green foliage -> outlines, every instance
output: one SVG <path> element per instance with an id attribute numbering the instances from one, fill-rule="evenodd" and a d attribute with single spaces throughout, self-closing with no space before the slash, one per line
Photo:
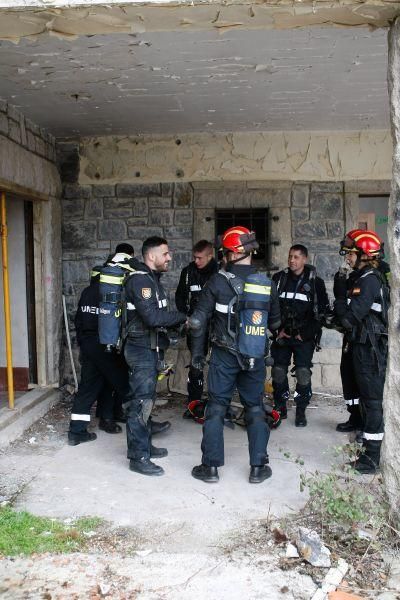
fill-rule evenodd
<path id="1" fill-rule="evenodd" d="M 36 516 L 24 511 L 18 513 L 8 506 L 0 508 L 0 555 L 15 555 L 20 554 L 29 555 L 33 553 L 54 552 L 64 553 L 77 551 L 83 547 L 87 541 L 86 533 L 99 527 L 102 522 L 99 518 L 82 518 L 70 525 L 53 519 Z"/>
<path id="2" fill-rule="evenodd" d="M 349 530 L 359 525 L 367 525 L 373 528 L 380 528 L 387 515 L 387 505 L 378 495 L 376 486 L 368 486 L 363 483 L 350 466 L 336 466 L 330 473 L 321 473 L 317 471 L 312 474 L 300 474 L 300 491 L 308 490 L 310 496 L 308 506 L 323 527 L 333 530 Z M 348 445 L 335 448 L 335 455 L 342 454 L 344 459 L 354 459 L 354 455 L 359 451 L 358 445 Z"/>

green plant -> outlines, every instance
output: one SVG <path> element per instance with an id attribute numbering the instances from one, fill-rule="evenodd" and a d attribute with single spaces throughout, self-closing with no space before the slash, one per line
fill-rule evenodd
<path id="1" fill-rule="evenodd" d="M 29 555 L 33 553 L 52 552 L 73 552 L 82 548 L 88 543 L 85 533 L 97 529 L 102 523 L 101 519 L 89 517 L 79 519 L 70 525 L 57 520 L 33 515 L 25 511 L 17 512 L 8 506 L 0 508 L 0 555 L 11 555 L 22 554 Z"/>
<path id="2" fill-rule="evenodd" d="M 324 528 L 347 530 L 353 528 L 357 525 L 367 525 L 373 528 L 380 528 L 387 514 L 387 505 L 379 496 L 382 492 L 375 486 L 367 486 L 355 475 L 351 467 L 339 465 L 333 468 L 331 472 L 327 473 L 316 472 L 312 474 L 301 473 L 300 478 L 300 490 L 303 491 L 307 489 L 309 493 L 308 507 Z M 343 458 L 348 460 L 355 457 L 360 451 L 358 446 L 354 444 L 348 444 L 334 449 L 336 455 L 342 454 Z"/>

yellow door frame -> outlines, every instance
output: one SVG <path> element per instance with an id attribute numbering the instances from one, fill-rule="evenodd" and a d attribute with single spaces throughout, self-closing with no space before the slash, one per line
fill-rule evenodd
<path id="1" fill-rule="evenodd" d="M 5 328 L 6 353 L 7 375 L 8 399 L 8 404 L 10 409 L 14 409 L 14 383 L 13 374 L 12 351 L 11 316 L 10 290 L 9 285 L 8 252 L 8 239 L 6 201 L 6 195 L 4 191 L 0 191 L 0 205 L 1 211 L 0 229 L 2 248 L 2 261 L 3 283 L 4 306 Z"/>

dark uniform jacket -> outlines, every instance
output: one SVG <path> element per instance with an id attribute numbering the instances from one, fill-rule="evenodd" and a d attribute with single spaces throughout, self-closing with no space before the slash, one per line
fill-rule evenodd
<path id="1" fill-rule="evenodd" d="M 200 293 L 206 283 L 213 274 L 217 273 L 218 269 L 218 263 L 213 257 L 203 269 L 198 269 L 194 261 L 185 267 L 181 272 L 179 283 L 175 295 L 175 302 L 178 310 L 189 315 L 193 313 L 199 299 Z"/>
<path id="2" fill-rule="evenodd" d="M 75 327 L 78 344 L 80 344 L 84 339 L 91 338 L 99 339 L 98 332 L 98 324 L 99 302 L 100 297 L 99 290 L 99 280 L 93 282 L 83 290 L 79 301 L 75 319 Z"/>
<path id="3" fill-rule="evenodd" d="M 211 343 L 226 348 L 231 351 L 237 352 L 237 340 L 229 334 L 229 329 L 236 333 L 236 319 L 234 313 L 228 314 L 228 306 L 230 302 L 236 295 L 226 277 L 220 272 L 211 277 L 204 287 L 199 299 L 194 315 L 201 323 L 201 329 L 193 332 L 192 345 L 192 356 L 203 356 L 204 338 L 207 334 L 207 323 L 211 318 Z M 271 286 L 270 309 L 268 323 L 268 328 L 273 331 L 280 326 L 280 318 L 279 303 L 276 288 L 272 281 Z M 247 276 L 257 272 L 254 266 L 250 265 L 228 264 L 226 270 L 239 277 L 242 281 L 246 280 Z"/>
<path id="4" fill-rule="evenodd" d="M 157 330 L 178 326 L 186 321 L 186 315 L 177 311 L 168 311 L 168 300 L 160 279 L 161 274 L 152 270 L 143 263 L 134 259 L 129 263 L 137 270 L 128 277 L 125 286 L 125 293 L 127 312 L 127 333 L 128 339 L 133 341 L 137 345 L 148 347 L 154 347 L 155 332 L 157 335 L 156 345 L 161 349 L 167 348 L 169 344 L 168 338 L 165 331 Z"/>
<path id="5" fill-rule="evenodd" d="M 320 319 L 329 309 L 329 301 L 324 282 L 320 277 L 316 276 L 314 268 L 306 264 L 302 275 L 297 276 L 289 269 L 283 270 L 275 274 L 272 278 L 277 287 L 279 298 L 282 322 L 282 326 L 287 334 L 295 336 L 300 335 L 303 341 L 313 340 L 321 330 Z"/>
<path id="6" fill-rule="evenodd" d="M 354 270 L 350 275 L 347 281 L 347 293 L 335 293 L 334 311 L 341 324 L 348 332 L 352 332 L 353 341 L 363 343 L 372 342 L 372 336 L 387 334 L 387 315 L 389 300 L 388 289 L 384 275 L 378 270 L 367 265 L 359 270 Z"/>

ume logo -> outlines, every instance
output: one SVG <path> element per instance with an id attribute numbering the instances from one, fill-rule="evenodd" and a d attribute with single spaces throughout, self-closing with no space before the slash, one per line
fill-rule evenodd
<path id="1" fill-rule="evenodd" d="M 250 325 L 246 325 L 245 328 L 245 332 L 248 336 L 249 335 L 266 336 L 265 335 L 266 328 L 258 326 Z"/>

